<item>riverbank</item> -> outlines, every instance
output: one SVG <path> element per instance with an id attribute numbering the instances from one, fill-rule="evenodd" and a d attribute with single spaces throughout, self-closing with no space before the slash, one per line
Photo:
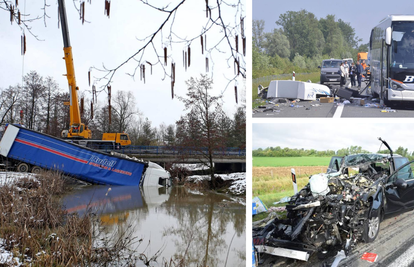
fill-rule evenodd
<path id="1" fill-rule="evenodd" d="M 116 259 L 128 263 L 133 261 L 128 261 L 127 246 L 134 241 L 124 237 L 120 240 L 100 240 L 99 244 L 95 241 L 100 231 L 100 223 L 89 213 L 79 218 L 76 214 L 68 215 L 60 202 L 60 197 L 70 189 L 67 182 L 58 172 L 43 172 L 38 175 L 7 172 L 0 172 L 0 204 L 1 208 L 0 219 L 0 266 L 107 266 Z"/>
<path id="2" fill-rule="evenodd" d="M 112 261 L 121 262 L 123 266 L 129 263 L 133 266 L 143 262 L 140 257 L 144 258 L 146 251 L 140 253 L 130 247 L 136 247 L 143 242 L 150 242 L 146 238 L 142 241 L 144 233 L 150 232 L 151 243 L 156 243 L 153 237 L 158 233 L 157 229 L 162 229 L 167 226 L 154 227 L 154 221 L 150 222 L 149 230 L 135 233 L 121 233 L 114 239 L 101 240 L 106 235 L 98 235 L 104 231 L 102 216 L 91 215 L 89 211 L 79 218 L 76 214 L 67 214 L 60 201 L 62 197 L 72 190 L 73 185 L 69 183 L 57 173 L 50 172 L 37 175 L 26 173 L 0 172 L 0 204 L 2 211 L 0 215 L 0 266 L 71 266 L 75 265 L 84 266 L 110 266 Z M 152 208 L 156 207 L 156 219 L 160 216 L 159 211 L 165 209 L 169 215 L 174 210 L 180 208 L 187 213 L 187 206 L 180 204 L 175 208 L 169 207 L 174 201 L 168 201 L 168 195 L 164 196 L 166 202 L 161 206 L 152 203 L 160 199 L 157 189 L 155 195 L 149 194 L 153 191 L 143 191 L 151 203 L 148 199 L 136 201 L 144 204 L 140 212 L 127 211 L 126 219 L 131 219 L 117 225 L 121 229 L 127 229 L 138 221 L 144 221 L 148 216 L 141 217 L 142 213 L 152 212 Z M 232 197 L 233 202 L 245 205 L 246 176 L 244 172 L 226 175 L 219 175 L 223 192 L 231 196 L 241 196 L 239 202 Z M 196 175 L 188 177 L 186 187 L 209 183 L 209 176 L 200 176 Z M 233 205 L 229 202 L 220 198 L 213 209 L 230 209 L 234 212 Z M 205 201 L 211 204 L 211 198 L 217 198 L 206 192 L 206 197 L 199 199 L 193 196 L 192 200 L 184 202 Z M 170 264 L 169 266 L 188 266 L 184 258 L 191 261 L 184 255 L 181 260 Z M 231 241 L 231 236 L 226 236 L 235 229 L 229 227 L 227 234 L 221 234 Z M 236 228 L 245 229 L 245 220 L 241 220 L 243 225 Z M 115 188 L 111 188 L 110 195 L 115 196 Z M 187 198 L 193 194 L 182 194 Z M 114 218 L 120 214 L 107 216 Z M 177 225 L 182 225 L 184 221 L 180 221 Z M 174 255 L 176 250 L 167 255 Z M 137 217 L 132 219 L 136 212 Z"/>
<path id="3" fill-rule="evenodd" d="M 221 174 L 214 175 L 216 176 L 217 190 L 219 192 L 236 196 L 246 196 L 246 172 L 241 172 L 239 173 Z M 208 184 L 211 179 L 209 175 L 193 175 L 186 178 L 186 185 L 190 187 L 192 186 L 188 184 L 192 184 L 205 189 L 209 188 Z"/>

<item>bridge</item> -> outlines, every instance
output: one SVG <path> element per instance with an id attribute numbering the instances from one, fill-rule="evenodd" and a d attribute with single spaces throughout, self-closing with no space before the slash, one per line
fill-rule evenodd
<path id="1" fill-rule="evenodd" d="M 199 149 L 195 149 L 179 147 L 163 146 L 128 146 L 113 150 L 103 150 L 107 152 L 113 151 L 130 156 L 158 163 L 199 163 L 204 160 L 202 156 L 207 154 L 207 148 Z M 217 170 L 231 169 L 237 171 L 246 171 L 246 152 L 244 149 L 236 148 L 224 148 L 213 152 L 213 161 Z"/>

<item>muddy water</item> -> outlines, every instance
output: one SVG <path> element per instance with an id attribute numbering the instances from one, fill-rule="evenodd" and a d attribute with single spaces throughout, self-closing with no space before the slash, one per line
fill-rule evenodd
<path id="1" fill-rule="evenodd" d="M 188 190 L 182 187 L 175 187 L 167 189 L 150 188 L 142 189 L 134 187 L 122 187 L 92 186 L 77 189 L 63 199 L 64 204 L 69 212 L 76 212 L 81 215 L 88 209 L 97 214 L 104 225 L 106 234 L 111 235 L 115 239 L 127 229 L 131 229 L 133 237 L 140 241 L 131 248 L 137 256 L 144 254 L 148 258 L 155 257 L 157 261 L 152 261 L 150 266 L 162 266 L 162 263 L 184 259 L 188 266 L 246 266 L 245 253 L 246 249 L 245 240 L 246 207 L 228 196 L 211 193 L 203 193 Z M 144 266 L 143 262 L 139 261 L 137 266 Z"/>

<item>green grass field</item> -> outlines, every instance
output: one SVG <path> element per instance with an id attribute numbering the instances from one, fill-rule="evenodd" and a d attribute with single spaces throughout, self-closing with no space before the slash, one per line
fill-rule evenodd
<path id="1" fill-rule="evenodd" d="M 279 167 L 300 166 L 328 166 L 330 161 L 331 157 L 253 157 L 253 167 Z"/>

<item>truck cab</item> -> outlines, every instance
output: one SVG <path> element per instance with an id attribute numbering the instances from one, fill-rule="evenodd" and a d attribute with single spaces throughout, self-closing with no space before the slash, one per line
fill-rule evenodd
<path id="1" fill-rule="evenodd" d="M 110 141 L 114 141 L 116 144 L 121 146 L 122 147 L 128 146 L 131 145 L 131 141 L 128 134 L 126 133 L 103 133 L 102 140 Z"/>

